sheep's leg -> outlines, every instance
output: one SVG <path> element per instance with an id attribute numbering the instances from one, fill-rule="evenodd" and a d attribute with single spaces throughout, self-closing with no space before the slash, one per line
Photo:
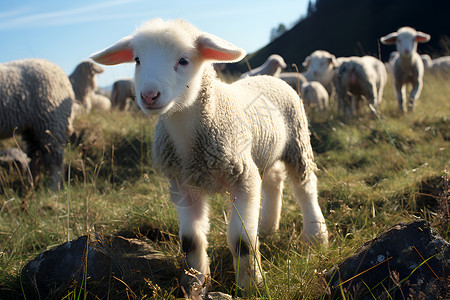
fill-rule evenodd
<path id="1" fill-rule="evenodd" d="M 233 201 L 230 220 L 228 228 L 228 244 L 233 256 L 234 267 L 238 278 L 238 285 L 246 291 L 249 291 L 252 281 L 258 284 L 261 282 L 259 245 L 257 236 L 260 206 L 261 180 L 259 173 L 256 167 L 251 165 L 247 178 L 238 182 L 231 190 L 231 196 Z"/>
<path id="2" fill-rule="evenodd" d="M 259 236 L 265 236 L 277 230 L 278 230 L 280 217 L 281 209 L 283 186 L 283 181 L 285 178 L 285 170 L 283 162 L 278 161 L 269 169 L 264 174 L 262 184 L 263 203 L 262 204 L 261 215 L 259 229 Z"/>
<path id="3" fill-rule="evenodd" d="M 395 89 L 398 102 L 399 108 L 401 111 L 401 112 L 405 112 L 405 87 L 404 85 L 399 83 L 395 83 Z"/>
<path id="4" fill-rule="evenodd" d="M 176 206 L 180 224 L 180 238 L 182 251 L 184 255 L 183 267 L 185 271 L 181 278 L 181 285 L 189 296 L 194 286 L 199 286 L 208 285 L 210 278 L 209 262 L 206 251 L 208 245 L 206 236 L 209 230 L 209 220 L 208 216 L 209 208 L 207 201 L 207 194 L 201 189 L 189 186 L 181 186 L 175 181 L 171 181 L 171 200 Z M 197 272 L 191 272 L 191 269 L 195 269 Z"/>
<path id="5" fill-rule="evenodd" d="M 408 103 L 408 111 L 412 112 L 414 109 L 415 102 L 419 96 L 421 92 L 423 85 L 422 81 L 418 80 L 417 80 L 413 82 L 413 88 L 411 91 Z"/>
<path id="6" fill-rule="evenodd" d="M 303 230 L 302 237 L 305 241 L 312 242 L 318 242 L 324 244 L 328 244 L 328 233 L 325 221 L 318 202 L 317 183 L 317 177 L 313 172 L 309 172 L 303 182 L 296 182 L 292 180 L 293 193 L 300 205 L 303 215 Z"/>

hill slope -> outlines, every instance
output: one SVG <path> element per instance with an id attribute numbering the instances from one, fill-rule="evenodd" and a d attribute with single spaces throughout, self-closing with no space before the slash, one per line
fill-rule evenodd
<path id="1" fill-rule="evenodd" d="M 321 0 L 315 12 L 300 22 L 290 30 L 255 53 L 248 55 L 249 64 L 254 68 L 262 64 L 269 55 L 276 53 L 284 57 L 288 64 L 296 63 L 299 68 L 305 57 L 315 50 L 320 49 L 326 50 L 338 56 L 369 55 L 379 56 L 379 49 L 383 61 L 387 60 L 390 52 L 394 50 L 393 46 L 379 45 L 379 38 L 403 26 L 410 26 L 432 35 L 430 43 L 419 45 L 419 52 L 436 56 L 450 54 L 450 23 L 449 19 L 450 1 L 446 0 L 355 0 Z M 232 72 L 242 72 L 248 69 L 244 62 L 229 66 L 228 70 Z"/>

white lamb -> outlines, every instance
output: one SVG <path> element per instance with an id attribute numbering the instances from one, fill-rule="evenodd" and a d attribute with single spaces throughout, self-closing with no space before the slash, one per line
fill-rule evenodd
<path id="1" fill-rule="evenodd" d="M 286 83 L 272 76 L 258 76 L 246 78 L 229 85 L 217 79 L 212 62 L 235 62 L 241 60 L 245 54 L 243 50 L 213 35 L 200 31 L 184 20 L 164 21 L 155 19 L 146 23 L 132 35 L 122 39 L 112 46 L 91 56 L 96 62 L 109 65 L 136 61 L 135 86 L 138 103 L 145 113 L 159 114 L 153 146 L 154 159 L 169 179 L 171 187 L 171 199 L 177 208 L 179 218 L 181 246 L 185 256 L 185 269 L 194 268 L 204 275 L 197 275 L 199 279 L 209 278 L 209 261 L 206 253 L 209 224 L 208 194 L 228 191 L 232 202 L 232 209 L 228 230 L 228 244 L 233 256 L 235 269 L 239 269 L 238 284 L 245 289 L 249 288 L 252 276 L 256 283 L 260 281 L 258 241 L 258 233 L 265 234 L 278 229 L 283 183 L 285 171 L 291 178 L 293 185 L 292 189 L 303 211 L 303 237 L 307 240 L 317 240 L 326 244 L 328 235 L 324 218 L 318 204 L 315 169 L 306 116 L 299 97 Z M 181 283 L 189 293 L 191 277 L 184 274 Z M 260 216 L 261 185 L 264 198 Z"/>
<path id="2" fill-rule="evenodd" d="M 301 88 L 303 83 L 307 82 L 307 80 L 303 74 L 302 73 L 294 72 L 284 72 L 279 75 L 280 80 L 281 79 L 290 85 L 297 93 L 301 93 Z"/>
<path id="3" fill-rule="evenodd" d="M 95 92 L 97 88 L 96 79 L 96 75 L 104 72 L 104 69 L 90 61 L 83 61 L 79 63 L 75 69 L 69 77 L 72 84 L 76 99 L 82 103 L 86 112 L 89 113 L 92 109 L 97 110 L 110 110 L 111 106 L 110 100 L 106 97 Z"/>
<path id="4" fill-rule="evenodd" d="M 240 76 L 240 79 L 244 78 L 248 76 L 265 75 L 269 75 L 273 76 L 278 77 L 282 70 L 286 68 L 287 66 L 284 60 L 281 56 L 276 54 L 271 54 L 262 65 L 256 68 L 251 70 L 244 73 Z"/>
<path id="5" fill-rule="evenodd" d="M 134 87 L 132 79 L 123 79 L 118 81 L 114 82 L 111 94 L 111 98 L 112 106 L 120 110 L 120 111 L 129 110 L 133 105 L 135 97 Z"/>
<path id="6" fill-rule="evenodd" d="M 333 79 L 338 103 L 338 110 L 342 110 L 346 116 L 357 114 L 362 95 L 367 101 L 370 109 L 377 111 L 380 104 L 387 79 L 387 73 L 384 64 L 379 60 L 371 56 L 365 56 L 363 57 L 351 57 L 342 59 L 339 67 L 336 71 Z"/>
<path id="7" fill-rule="evenodd" d="M 420 56 L 417 52 L 417 43 L 424 43 L 430 40 L 430 35 L 416 30 L 410 27 L 402 27 L 396 32 L 391 33 L 385 36 L 380 39 L 381 43 L 388 45 L 396 45 L 399 55 L 394 58 L 393 65 L 394 84 L 399 107 L 402 112 L 405 112 L 406 101 L 407 101 L 405 93 L 406 89 L 405 85 L 409 83 L 412 84 L 412 89 L 407 103 L 408 111 L 413 111 L 415 103 L 419 97 L 423 86 L 424 65 Z"/>
<path id="8" fill-rule="evenodd" d="M 308 81 L 317 81 L 321 83 L 326 89 L 330 97 L 333 90 L 333 79 L 334 71 L 339 65 L 338 59 L 336 59 L 335 55 L 323 50 L 316 50 L 308 56 L 305 59 L 302 65 L 308 69 L 303 73 Z"/>
<path id="9" fill-rule="evenodd" d="M 329 106 L 329 96 L 326 90 L 320 82 L 314 81 L 309 82 L 304 82 L 301 87 L 301 95 L 305 105 L 310 106 L 315 106 L 320 111 L 326 111 Z"/>

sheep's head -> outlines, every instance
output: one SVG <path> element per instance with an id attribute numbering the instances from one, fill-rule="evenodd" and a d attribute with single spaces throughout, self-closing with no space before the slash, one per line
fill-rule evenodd
<path id="1" fill-rule="evenodd" d="M 338 63 L 335 56 L 326 51 L 320 50 L 316 50 L 310 55 L 306 57 L 304 63 L 303 61 L 303 66 L 308 68 L 305 75 L 309 81 L 318 81 L 325 85 L 331 81 L 333 74 L 333 69 L 338 66 Z"/>
<path id="2" fill-rule="evenodd" d="M 214 62 L 235 62 L 241 60 L 245 54 L 243 50 L 211 34 L 201 32 L 192 25 L 182 20 L 176 20 L 164 22 L 160 19 L 154 19 L 147 22 L 132 35 L 122 39 L 112 46 L 91 56 L 93 60 L 101 64 L 112 65 L 123 63 L 135 62 L 135 87 L 138 103 L 145 113 L 161 114 L 180 110 L 191 105 L 196 98 L 200 86 L 204 68 Z"/>
<path id="3" fill-rule="evenodd" d="M 381 38 L 380 39 L 381 43 L 388 45 L 394 45 L 395 43 L 398 53 L 403 57 L 411 57 L 412 53 L 417 52 L 417 43 L 424 43 L 430 40 L 431 36 L 425 33 L 416 30 L 410 27 L 402 27 L 396 32 L 391 33 Z"/>

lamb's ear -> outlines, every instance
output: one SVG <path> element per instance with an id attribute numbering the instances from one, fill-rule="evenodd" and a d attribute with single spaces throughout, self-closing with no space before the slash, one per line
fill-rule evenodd
<path id="1" fill-rule="evenodd" d="M 302 66 L 307 67 L 309 66 L 311 58 L 311 56 L 307 56 L 302 64 Z"/>
<path id="2" fill-rule="evenodd" d="M 98 63 L 106 65 L 114 65 L 124 63 L 132 62 L 134 59 L 134 55 L 132 47 L 130 45 L 131 36 L 126 36 L 128 37 L 123 38 L 113 45 L 99 52 L 95 53 L 90 56 L 91 59 Z"/>
<path id="3" fill-rule="evenodd" d="M 201 57 L 207 60 L 211 60 L 221 62 L 236 62 L 241 60 L 246 54 L 244 50 L 214 35 L 207 33 L 203 33 L 196 39 L 196 45 L 200 53 Z"/>
<path id="4" fill-rule="evenodd" d="M 329 59 L 329 65 L 330 63 L 333 67 L 337 67 L 338 65 L 338 63 L 336 58 L 333 54 Z"/>
<path id="5" fill-rule="evenodd" d="M 398 34 L 397 33 L 396 31 L 385 36 L 380 38 L 381 43 L 385 44 L 386 45 L 392 45 L 396 43 Z"/>
<path id="6" fill-rule="evenodd" d="M 428 42 L 431 38 L 431 36 L 430 35 L 420 31 L 417 31 L 416 37 L 416 41 L 419 43 L 423 43 Z"/>

